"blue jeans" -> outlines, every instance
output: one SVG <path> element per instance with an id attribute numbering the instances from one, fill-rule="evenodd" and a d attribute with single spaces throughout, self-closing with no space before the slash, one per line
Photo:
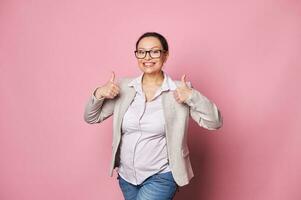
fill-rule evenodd
<path id="1" fill-rule="evenodd" d="M 125 200 L 172 200 L 178 188 L 178 186 L 174 180 L 171 172 L 170 171 L 168 172 L 155 174 L 147 178 L 144 182 L 139 185 L 134 185 L 130 183 L 125 180 L 118 174 L 119 185 L 122 191 Z"/>

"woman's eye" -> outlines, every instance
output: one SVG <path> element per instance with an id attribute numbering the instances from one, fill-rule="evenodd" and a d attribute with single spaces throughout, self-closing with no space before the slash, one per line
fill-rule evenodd
<path id="1" fill-rule="evenodd" d="M 138 51 L 138 54 L 144 54 L 146 52 L 142 51 Z"/>

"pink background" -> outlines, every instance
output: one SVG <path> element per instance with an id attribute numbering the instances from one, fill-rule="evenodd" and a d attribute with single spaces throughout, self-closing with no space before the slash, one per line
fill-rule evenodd
<path id="1" fill-rule="evenodd" d="M 183 72 L 196 88 L 217 104 L 223 114 L 224 124 L 222 129 L 212 132 L 201 128 L 191 119 L 189 130 L 189 144 L 195 176 L 189 185 L 181 188 L 175 199 L 230 200 L 301 200 L 300 186 L 301 182 L 301 96 L 300 92 L 301 78 L 301 25 L 301 1 L 287 0 L 268 0 L 224 1 L 214 0 L 192 1 L 113 1 L 55 0 L 34 1 L 0 0 L 0 106 L 0 200 L 80 200 L 123 199 L 114 171 L 114 178 L 109 177 L 108 172 L 111 157 L 112 125 L 112 117 L 101 124 L 89 125 L 83 119 L 84 107 L 94 88 L 103 84 L 110 78 L 112 69 L 117 77 L 138 76 L 140 72 L 133 53 L 136 41 L 140 35 L 147 31 L 156 31 L 163 34 L 168 40 L 170 47 L 170 57 L 164 68 L 172 78 L 179 80 Z"/>

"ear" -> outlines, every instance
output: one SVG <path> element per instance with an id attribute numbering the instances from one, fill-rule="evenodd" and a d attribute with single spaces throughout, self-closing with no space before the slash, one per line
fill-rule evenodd
<path id="1" fill-rule="evenodd" d="M 164 55 L 164 59 L 163 63 L 165 63 L 166 62 L 169 55 L 169 52 L 166 52 Z"/>

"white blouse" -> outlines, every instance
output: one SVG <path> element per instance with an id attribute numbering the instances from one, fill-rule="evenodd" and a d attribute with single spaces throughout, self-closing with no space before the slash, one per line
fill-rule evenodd
<path id="1" fill-rule="evenodd" d="M 146 179 L 153 174 L 166 172 L 170 171 L 168 159 L 168 155 L 166 143 L 165 126 L 165 122 L 161 99 L 162 92 L 166 92 L 169 90 L 176 90 L 176 85 L 163 70 L 164 80 L 161 87 L 157 91 L 151 101 L 146 102 L 145 93 L 143 92 L 141 83 L 143 74 L 130 82 L 127 86 L 133 86 L 136 91 L 136 95 L 125 114 L 122 123 L 122 136 L 120 144 L 120 164 L 117 171 L 122 178 L 135 185 L 141 184 Z"/>

